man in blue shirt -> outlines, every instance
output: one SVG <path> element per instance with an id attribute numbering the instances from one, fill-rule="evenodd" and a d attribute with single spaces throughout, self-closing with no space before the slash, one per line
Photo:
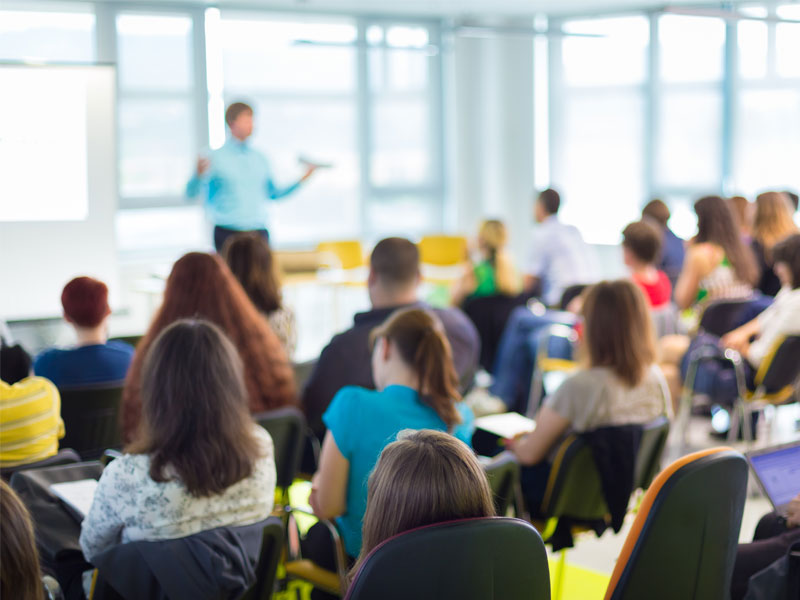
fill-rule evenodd
<path id="1" fill-rule="evenodd" d="M 211 153 L 210 157 L 198 159 L 196 173 L 187 184 L 186 195 L 193 198 L 204 192 L 210 217 L 214 224 L 214 241 L 217 252 L 221 252 L 225 240 L 231 235 L 242 232 L 257 232 L 268 238 L 267 223 L 268 217 L 265 199 L 277 200 L 294 192 L 317 168 L 311 164 L 300 179 L 288 187 L 280 188 L 275 185 L 269 163 L 264 155 L 246 144 L 253 131 L 253 109 L 248 105 L 237 101 L 227 108 L 225 118 L 231 135 L 224 145 Z"/>
<path id="2" fill-rule="evenodd" d="M 108 289 L 104 283 L 89 277 L 79 277 L 70 281 L 64 288 L 61 298 L 65 320 L 75 328 L 77 345 L 71 348 L 53 348 L 44 351 L 36 357 L 34 364 L 34 374 L 50 379 L 57 387 L 68 387 L 115 382 L 122 382 L 125 378 L 135 350 L 126 343 L 107 340 L 107 319 L 111 312 L 107 301 Z"/>

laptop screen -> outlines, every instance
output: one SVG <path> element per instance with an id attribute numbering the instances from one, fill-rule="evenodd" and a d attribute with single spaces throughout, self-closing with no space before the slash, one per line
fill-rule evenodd
<path id="1" fill-rule="evenodd" d="M 800 444 L 778 449 L 771 452 L 750 456 L 750 461 L 760 480 L 775 507 L 787 504 L 790 500 L 800 493 Z"/>

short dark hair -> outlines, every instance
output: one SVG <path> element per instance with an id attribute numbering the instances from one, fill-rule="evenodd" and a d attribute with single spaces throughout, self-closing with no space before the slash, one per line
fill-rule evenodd
<path id="1" fill-rule="evenodd" d="M 628 224 L 623 231 L 623 239 L 622 244 L 629 250 L 640 260 L 649 264 L 654 264 L 658 259 L 661 253 L 662 237 L 662 232 L 658 230 L 655 226 L 646 221 L 639 221 Z"/>
<path id="2" fill-rule="evenodd" d="M 370 268 L 382 283 L 394 287 L 401 287 L 412 283 L 417 277 L 419 273 L 419 251 L 416 245 L 404 238 L 396 237 L 382 239 L 373 249 L 370 260 Z"/>
<path id="3" fill-rule="evenodd" d="M 789 199 L 793 206 L 795 211 L 797 211 L 799 207 L 800 202 L 800 198 L 797 193 L 788 190 L 782 191 Z"/>
<path id="4" fill-rule="evenodd" d="M 226 108 L 225 117 L 226 124 L 230 127 L 241 114 L 247 112 L 251 114 L 254 112 L 251 106 L 243 102 L 234 102 Z"/>
<path id="5" fill-rule="evenodd" d="M 538 200 L 541 204 L 548 214 L 552 215 L 557 213 L 560 207 L 560 196 L 558 192 L 551 188 L 549 188 L 542 191 L 538 196 Z"/>
<path id="6" fill-rule="evenodd" d="M 166 327 L 148 349 L 141 375 L 142 421 L 138 437 L 126 451 L 136 454 L 147 454 L 150 458 L 149 475 L 154 482 L 165 482 L 176 476 L 190 494 L 196 497 L 206 497 L 221 493 L 234 484 L 250 476 L 262 451 L 255 435 L 255 426 L 250 416 L 242 362 L 236 349 L 218 326 L 201 319 L 181 319 Z"/>
<path id="7" fill-rule="evenodd" d="M 642 211 L 642 217 L 652 219 L 659 223 L 662 227 L 666 227 L 671 215 L 668 207 L 661 199 L 653 199 L 645 205 Z"/>
<path id="8" fill-rule="evenodd" d="M 97 327 L 110 313 L 108 301 L 108 288 L 103 282 L 86 276 L 82 276 L 73 279 L 67 283 L 62 292 L 61 299 L 64 314 L 76 325 L 82 327 Z"/>
<path id="9" fill-rule="evenodd" d="M 791 288 L 796 289 L 800 288 L 800 234 L 793 234 L 776 244 L 773 248 L 773 262 L 777 263 L 781 262 L 787 265 L 791 274 Z"/>

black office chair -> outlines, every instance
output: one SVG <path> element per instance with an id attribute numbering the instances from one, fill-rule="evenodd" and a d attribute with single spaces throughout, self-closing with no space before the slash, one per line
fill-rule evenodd
<path id="1" fill-rule="evenodd" d="M 489 517 L 445 522 L 404 532 L 383 542 L 368 555 L 355 575 L 346 596 L 350 600 L 457 600 L 481 600 L 492 599 L 515 600 L 548 600 L 550 596 L 550 582 L 546 551 L 539 533 L 526 521 L 502 517 Z"/>
<path id="2" fill-rule="evenodd" d="M 771 304 L 772 298 L 756 295 L 745 299 L 725 300 L 718 300 L 710 302 L 702 311 L 698 328 L 700 331 L 720 337 L 749 321 Z"/>
<path id="3" fill-rule="evenodd" d="M 713 448 L 685 456 L 671 465 L 657 476 L 647 492 L 618 559 L 605 595 L 605 600 L 631 600 L 645 598 L 655 600 L 682 599 L 689 600 L 722 599 L 730 597 L 730 587 L 747 487 L 747 463 L 743 456 L 729 448 Z"/>
<path id="4" fill-rule="evenodd" d="M 511 312 L 518 306 L 523 306 L 526 300 L 521 296 L 511 296 L 499 294 L 483 297 L 467 298 L 461 307 L 465 313 L 474 324 L 478 332 L 481 341 L 479 363 L 481 367 L 491 374 L 494 369 L 494 364 L 500 340 Z"/>
<path id="5" fill-rule="evenodd" d="M 299 410 L 293 407 L 286 407 L 275 410 L 260 413 L 253 416 L 256 422 L 269 432 L 274 444 L 276 471 L 277 477 L 276 483 L 282 492 L 282 501 L 284 505 L 288 504 L 288 489 L 294 480 L 299 468 L 307 428 L 305 418 Z"/>
<path id="6" fill-rule="evenodd" d="M 67 387 L 59 388 L 61 399 L 61 414 L 65 429 L 65 436 L 60 443 L 61 448 L 72 448 L 85 460 L 98 459 L 107 448 L 120 448 L 122 444 L 119 414 L 123 388 L 123 381 L 75 387 Z"/>
<path id="7" fill-rule="evenodd" d="M 276 517 L 270 517 L 266 521 L 263 531 L 263 535 L 259 559 L 256 569 L 256 581 L 250 589 L 242 596 L 241 600 L 270 600 L 274 590 L 278 564 L 283 550 L 284 526 L 280 519 Z"/>
<path id="8" fill-rule="evenodd" d="M 11 477 L 16 471 L 52 467 L 76 463 L 80 462 L 80 456 L 73 450 L 69 448 L 60 449 L 57 454 L 42 460 L 25 464 L 0 468 L 0 476 L 4 481 L 9 481 Z"/>

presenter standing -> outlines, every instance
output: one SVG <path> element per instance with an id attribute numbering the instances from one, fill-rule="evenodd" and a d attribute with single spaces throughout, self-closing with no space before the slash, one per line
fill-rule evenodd
<path id="1" fill-rule="evenodd" d="M 253 109 L 245 103 L 235 102 L 228 107 L 225 114 L 226 123 L 230 131 L 230 137 L 222 147 L 212 152 L 208 158 L 199 157 L 196 172 L 186 186 L 186 195 L 191 199 L 205 192 L 206 202 L 214 226 L 214 242 L 217 252 L 221 252 L 226 239 L 231 235 L 242 232 L 256 232 L 268 239 L 267 223 L 268 219 L 266 199 L 277 200 L 294 192 L 316 169 L 316 165 L 309 165 L 303 176 L 296 183 L 284 188 L 278 188 L 274 183 L 269 163 L 263 154 L 249 146 L 247 142 L 253 130 Z"/>

